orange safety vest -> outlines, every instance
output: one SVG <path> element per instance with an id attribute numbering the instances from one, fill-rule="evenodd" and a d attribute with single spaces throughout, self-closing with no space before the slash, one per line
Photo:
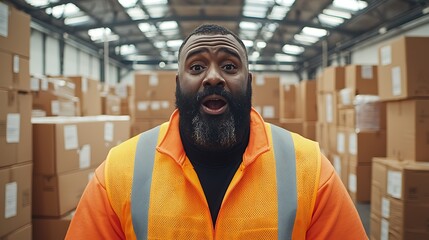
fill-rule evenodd
<path id="1" fill-rule="evenodd" d="M 105 172 L 107 193 L 113 209 L 118 216 L 127 239 L 292 239 L 304 239 L 310 223 L 316 197 L 320 174 L 320 151 L 316 143 L 263 122 L 262 118 L 252 110 L 251 117 L 251 131 L 248 146 L 243 156 L 243 161 L 230 184 L 223 200 L 215 226 L 213 228 L 209 208 L 197 176 L 181 145 L 178 127 L 178 112 L 173 113 L 170 123 L 163 124 L 158 132 L 146 133 L 132 139 L 111 152 L 106 162 Z M 123 157 L 123 153 L 135 152 L 134 156 L 135 162 Z M 152 138 L 158 134 L 157 142 Z"/>

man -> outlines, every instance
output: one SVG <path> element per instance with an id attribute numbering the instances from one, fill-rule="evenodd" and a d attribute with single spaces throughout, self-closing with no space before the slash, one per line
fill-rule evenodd
<path id="1" fill-rule="evenodd" d="M 251 106 L 251 86 L 252 76 L 249 72 L 246 48 L 237 36 L 225 28 L 215 25 L 202 25 L 193 31 L 179 49 L 179 67 L 176 79 L 176 104 L 178 109 L 172 115 L 169 122 L 129 140 L 111 150 L 106 160 L 96 171 L 95 176 L 86 188 L 70 226 L 66 239 L 367 239 L 357 212 L 344 187 L 328 161 L 320 152 L 317 144 L 298 135 L 265 123 L 261 117 Z"/>

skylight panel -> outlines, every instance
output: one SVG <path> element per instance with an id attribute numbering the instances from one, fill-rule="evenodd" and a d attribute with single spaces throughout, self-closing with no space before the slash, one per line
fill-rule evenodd
<path id="1" fill-rule="evenodd" d="M 350 12 L 341 11 L 339 10 L 329 9 L 324 9 L 323 12 L 326 16 L 327 15 L 340 18 L 349 19 L 353 16 L 352 15 Z"/>
<path id="2" fill-rule="evenodd" d="M 343 9 L 351 11 L 358 11 L 363 9 L 367 7 L 367 2 L 359 0 L 334 0 L 332 4 L 334 7 Z"/>
<path id="3" fill-rule="evenodd" d="M 121 5 L 125 8 L 127 8 L 134 7 L 136 4 L 137 0 L 118 0 Z"/>
<path id="4" fill-rule="evenodd" d="M 289 10 L 289 8 L 282 6 L 274 6 L 271 12 L 267 17 L 268 18 L 274 20 L 283 20 Z"/>
<path id="5" fill-rule="evenodd" d="M 129 16 L 134 20 L 144 19 L 148 18 L 148 17 L 141 8 L 137 7 L 133 7 L 135 8 L 130 8 L 126 10 Z"/>
<path id="6" fill-rule="evenodd" d="M 84 15 L 82 16 L 81 16 L 65 18 L 64 21 L 65 24 L 71 26 L 76 26 L 87 23 L 93 20 L 89 17 L 90 16 Z"/>
<path id="7" fill-rule="evenodd" d="M 316 43 L 319 39 L 319 38 L 311 36 L 309 36 L 301 34 L 296 34 L 295 36 L 294 34 L 294 39 L 299 42 L 310 44 L 312 44 Z"/>
<path id="8" fill-rule="evenodd" d="M 318 38 L 326 36 L 328 33 L 328 31 L 324 29 L 309 27 L 305 27 L 302 29 L 302 33 L 306 35 L 315 36 L 313 37 L 318 37 Z"/>
<path id="9" fill-rule="evenodd" d="M 344 21 L 344 19 L 343 18 L 335 17 L 323 14 L 319 14 L 318 17 L 319 21 L 324 24 L 333 26 L 337 26 L 343 23 Z"/>
<path id="10" fill-rule="evenodd" d="M 303 53 L 305 49 L 303 47 L 295 45 L 287 44 L 285 44 L 282 49 L 284 53 L 296 55 Z"/>

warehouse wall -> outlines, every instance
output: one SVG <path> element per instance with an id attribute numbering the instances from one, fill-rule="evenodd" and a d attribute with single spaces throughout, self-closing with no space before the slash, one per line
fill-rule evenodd
<path id="1" fill-rule="evenodd" d="M 415 26 L 414 28 L 412 22 L 410 27 L 404 31 L 405 30 L 396 30 L 397 32 L 386 39 L 384 39 L 373 44 L 365 43 L 361 44 L 364 46 L 357 46 L 353 51 L 351 60 L 352 64 L 363 64 L 378 65 L 378 51 L 379 47 L 387 42 L 391 41 L 393 39 L 403 35 L 410 36 L 429 36 L 429 17 L 425 17 L 425 19 L 419 21 L 423 22 L 423 25 Z"/>
<path id="2" fill-rule="evenodd" d="M 31 55 L 30 62 L 30 72 L 35 75 L 41 75 L 44 73 L 43 66 L 43 55 L 42 51 L 43 47 L 43 37 L 42 33 L 33 30 L 32 32 L 31 30 L 30 51 L 30 57 Z"/>

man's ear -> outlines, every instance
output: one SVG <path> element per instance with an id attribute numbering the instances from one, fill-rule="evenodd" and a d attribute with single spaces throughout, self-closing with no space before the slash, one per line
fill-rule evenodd
<path id="1" fill-rule="evenodd" d="M 251 84 L 253 79 L 253 75 L 250 71 L 248 74 L 248 80 L 249 84 Z"/>
<path id="2" fill-rule="evenodd" d="M 178 84 L 179 78 L 179 76 L 177 72 L 175 79 L 176 77 L 176 84 Z"/>

